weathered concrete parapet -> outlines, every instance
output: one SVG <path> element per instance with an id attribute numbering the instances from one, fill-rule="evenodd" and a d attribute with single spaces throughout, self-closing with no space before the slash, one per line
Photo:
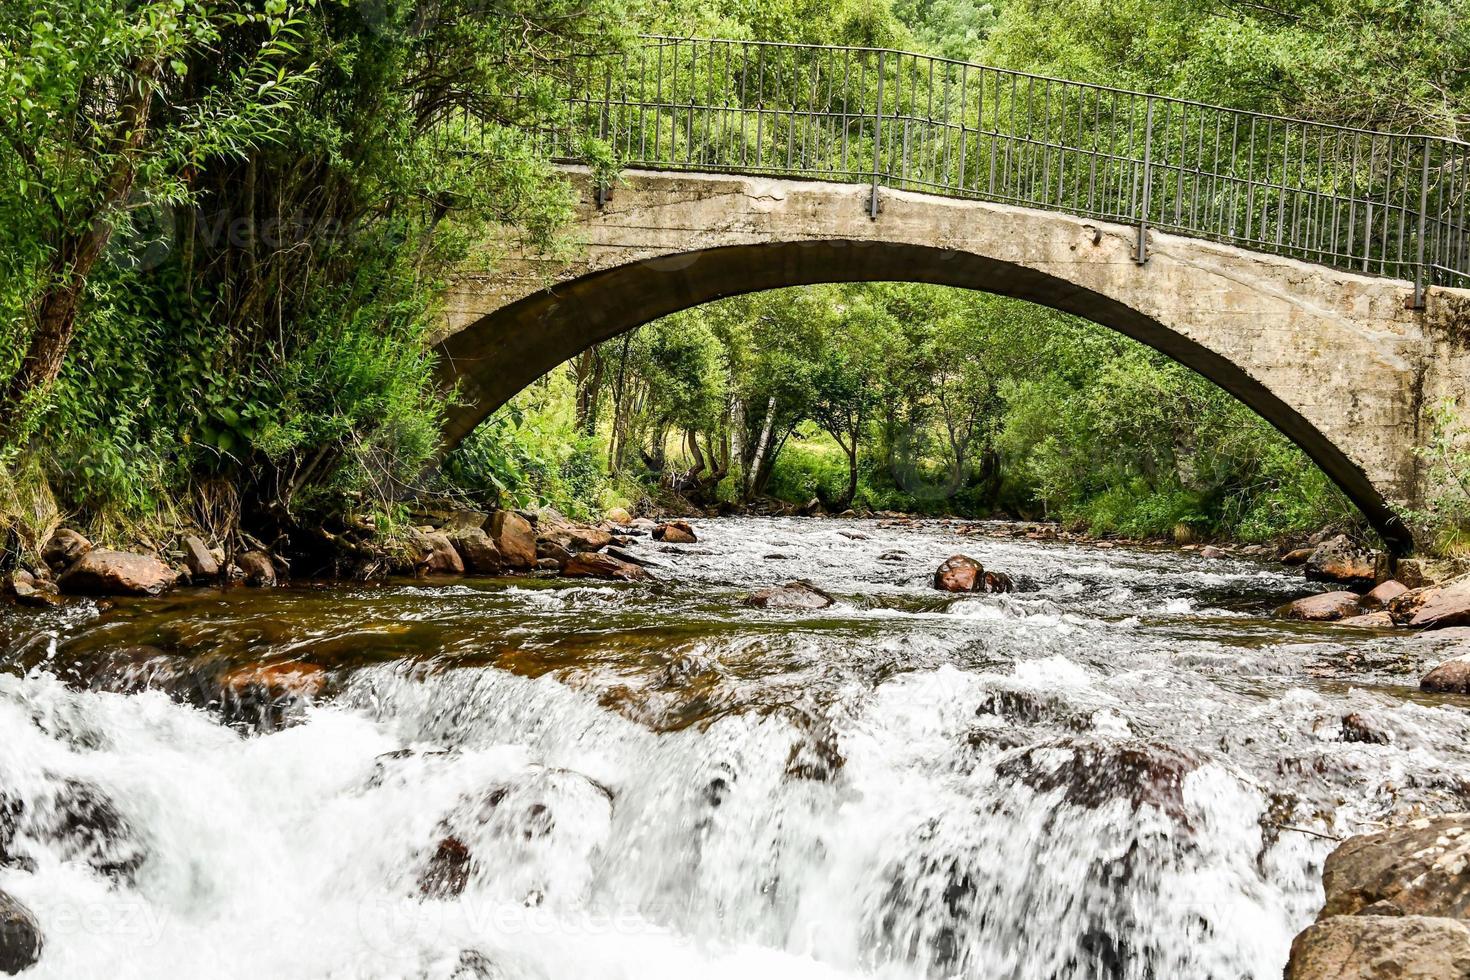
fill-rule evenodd
<path id="1" fill-rule="evenodd" d="M 906 192 L 882 191 L 882 214 L 872 220 L 866 185 L 695 174 L 630 171 L 600 209 L 585 169 L 566 169 L 579 201 L 576 259 L 548 261 L 503 243 L 459 277 L 447 295 L 442 349 L 445 379 L 459 383 L 466 404 L 450 419 L 447 436 L 454 443 L 523 387 L 586 347 L 669 313 L 732 294 L 811 283 L 900 280 L 973 288 L 1033 301 L 1096 321 L 1158 349 L 1230 391 L 1294 440 L 1352 497 L 1395 548 L 1409 543 L 1391 508 L 1423 499 L 1422 476 L 1412 449 L 1423 436 L 1425 405 L 1446 398 L 1470 405 L 1470 292 L 1432 288 L 1425 310 L 1412 310 L 1413 286 L 1195 239 L 1151 233 L 1149 263 L 1134 262 L 1135 229 L 1056 213 Z"/>

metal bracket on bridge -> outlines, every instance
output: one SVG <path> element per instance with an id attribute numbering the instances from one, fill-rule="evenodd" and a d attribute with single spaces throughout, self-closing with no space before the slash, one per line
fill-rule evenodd
<path id="1" fill-rule="evenodd" d="M 596 181 L 594 191 L 594 197 L 596 206 L 600 211 L 613 197 L 613 192 L 611 186 L 601 181 Z"/>

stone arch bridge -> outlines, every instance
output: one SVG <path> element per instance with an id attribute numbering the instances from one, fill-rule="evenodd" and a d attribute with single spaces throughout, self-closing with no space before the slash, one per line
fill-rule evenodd
<path id="1" fill-rule="evenodd" d="M 1016 92 L 1027 79 L 1038 118 L 1037 78 L 941 61 L 943 91 L 934 79 L 935 60 L 891 52 L 649 38 L 642 61 L 603 70 L 592 60 L 566 84 L 571 116 L 630 164 L 612 181 L 571 160 L 561 167 L 577 203 L 570 257 L 550 257 L 521 247 L 512 235 L 493 238 L 450 284 L 439 342 L 442 376 L 461 390 L 446 431 L 451 446 L 524 387 L 584 349 L 662 316 L 725 296 L 780 287 L 832 282 L 911 281 L 974 289 L 1024 299 L 1089 319 L 1153 347 L 1226 389 L 1292 439 L 1351 497 L 1395 552 L 1413 545 L 1394 508 L 1421 504 L 1434 489 L 1416 449 L 1430 437 L 1430 412 L 1447 399 L 1470 413 L 1469 145 L 1369 134 L 1045 79 L 1048 124 L 1023 130 Z M 862 90 L 819 101 L 820 89 L 851 81 L 856 61 L 872 69 Z M 658 102 L 630 99 L 633 74 L 667 83 Z M 1119 100 L 1132 101 L 1127 149 L 1121 147 Z M 575 126 L 552 132 L 553 154 L 573 144 Z M 1264 155 L 1242 150 L 1245 119 Z M 652 68 L 655 50 L 676 68 Z M 1220 149 L 1233 130 L 1235 150 Z"/>

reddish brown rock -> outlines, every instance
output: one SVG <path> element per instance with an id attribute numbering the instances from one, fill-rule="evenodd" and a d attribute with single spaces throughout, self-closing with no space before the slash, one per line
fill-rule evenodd
<path id="1" fill-rule="evenodd" d="M 198 536 L 190 534 L 184 537 L 181 542 L 184 553 L 184 563 L 190 574 L 196 581 L 217 578 L 220 570 L 218 563 L 203 541 Z"/>
<path id="2" fill-rule="evenodd" d="M 1420 680 L 1421 690 L 1436 693 L 1470 694 L 1470 653 L 1444 662 L 1434 668 Z"/>
<path id="3" fill-rule="evenodd" d="M 537 560 L 535 532 L 529 521 L 512 511 L 500 509 L 491 517 L 488 534 L 502 558 L 506 567 L 514 569 L 528 569 L 534 567 Z"/>
<path id="4" fill-rule="evenodd" d="M 1306 577 L 1315 581 L 1350 583 L 1371 583 L 1375 576 L 1375 560 L 1373 554 L 1357 545 L 1345 535 L 1339 535 L 1319 544 L 1306 562 Z"/>
<path id="5" fill-rule="evenodd" d="M 1304 547 L 1291 550 L 1282 556 L 1280 560 L 1283 565 L 1292 566 L 1304 565 L 1310 558 L 1315 549 L 1311 547 Z"/>
<path id="6" fill-rule="evenodd" d="M 59 574 L 67 569 L 85 554 L 93 549 L 92 543 L 77 531 L 66 528 L 60 528 L 54 532 L 42 547 L 41 556 L 44 563 L 54 572 Z"/>
<path id="7" fill-rule="evenodd" d="M 1328 856 L 1322 872 L 1325 901 L 1321 916 L 1382 915 L 1470 917 L 1470 874 L 1465 873 L 1470 861 L 1470 812 L 1420 818 L 1387 830 L 1349 838 Z"/>
<path id="8" fill-rule="evenodd" d="M 609 555 L 594 553 L 579 553 L 569 557 L 562 569 L 563 576 L 575 578 L 585 577 L 629 581 L 638 581 L 650 578 L 649 573 L 641 566 L 628 562 L 621 561 Z"/>
<path id="9" fill-rule="evenodd" d="M 464 573 L 465 566 L 461 556 L 450 540 L 446 533 L 437 531 L 421 534 L 422 545 L 428 550 L 421 567 L 425 574 L 434 575 L 460 575 Z"/>
<path id="10" fill-rule="evenodd" d="M 1352 712 L 1341 718 L 1341 741 L 1351 743 L 1378 744 L 1388 744 L 1391 740 L 1389 734 L 1380 727 L 1370 718 L 1358 712 Z"/>
<path id="11" fill-rule="evenodd" d="M 460 895 L 468 884 L 473 859 L 469 848 L 455 836 L 442 838 L 419 878 L 419 890 L 426 897 L 440 899 L 451 898 Z"/>
<path id="12" fill-rule="evenodd" d="M 269 555 L 260 551 L 247 551 L 236 557 L 236 563 L 243 574 L 243 581 L 247 586 L 257 588 L 274 588 L 278 582 L 275 566 Z"/>
<path id="13" fill-rule="evenodd" d="M 688 522 L 680 520 L 671 520 L 653 527 L 652 537 L 657 540 L 672 544 L 692 544 L 697 542 L 697 538 L 694 528 Z"/>
<path id="14" fill-rule="evenodd" d="M 982 590 L 984 586 L 984 569 L 979 561 L 964 555 L 954 555 L 943 562 L 934 574 L 933 587 L 947 592 L 974 592 Z"/>
<path id="15" fill-rule="evenodd" d="M 1397 580 L 1389 580 L 1379 584 L 1361 598 L 1360 603 L 1363 609 L 1370 611 L 1387 610 L 1389 602 L 1410 590 Z"/>
<path id="16" fill-rule="evenodd" d="M 1470 625 L 1470 577 L 1464 577 L 1440 585 L 1406 591 L 1389 602 L 1388 608 L 1394 623 L 1419 629 L 1431 630 L 1457 626 Z"/>
<path id="17" fill-rule="evenodd" d="M 503 568 L 504 560 L 494 542 L 482 528 L 471 527 L 458 529 L 447 533 L 449 542 L 462 559 L 464 569 L 471 574 L 484 575 L 498 574 Z"/>
<path id="18" fill-rule="evenodd" d="M 229 671 L 219 681 L 219 705 L 226 721 L 268 731 L 280 728 L 295 718 L 300 709 L 325 693 L 329 678 L 326 670 L 315 664 L 294 661 L 275 664 L 246 666 Z"/>
<path id="19" fill-rule="evenodd" d="M 58 579 L 58 585 L 66 593 L 87 595 L 133 595 L 156 596 L 170 589 L 177 581 L 177 573 L 159 560 L 151 557 L 132 553 L 106 550 L 92 550 L 80 556 Z"/>
<path id="20" fill-rule="evenodd" d="M 567 553 L 574 553 L 600 550 L 612 542 L 612 534 L 605 529 L 577 524 L 569 520 L 553 508 L 547 507 L 537 512 L 536 533 L 538 547 L 553 545 Z M 554 553 L 548 556 L 560 557 Z"/>
<path id="21" fill-rule="evenodd" d="M 1323 622 L 1340 620 L 1346 617 L 1356 616 L 1360 612 L 1359 595 L 1344 591 L 1337 591 L 1310 596 L 1297 600 L 1278 609 L 1278 615 L 1292 619 Z"/>

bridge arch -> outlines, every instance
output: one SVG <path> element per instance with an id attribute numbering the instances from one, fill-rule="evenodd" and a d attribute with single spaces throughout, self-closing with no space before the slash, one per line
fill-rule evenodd
<path id="1" fill-rule="evenodd" d="M 580 196 L 581 255 L 570 263 L 504 249 L 486 272 L 466 269 L 449 292 L 445 332 L 439 344 L 443 377 L 461 392 L 445 432 L 451 447 L 520 390 L 583 349 L 668 314 L 727 296 L 801 284 L 906 281 L 973 289 L 1023 299 L 1086 318 L 1148 345 L 1221 386 L 1289 437 L 1345 491 L 1394 551 L 1406 552 L 1413 544 L 1393 505 L 1416 501 L 1420 468 L 1414 454 L 1426 388 L 1444 387 L 1423 311 L 1414 309 L 1414 284 L 1362 276 L 1195 239 L 1150 233 L 1148 264 L 1136 262 L 1136 228 L 1031 209 L 884 190 L 878 217 L 870 217 L 870 189 L 857 185 L 752 177 L 641 172 L 629 174 L 606 201 L 583 170 L 568 168 Z M 1429 316 L 1456 291 L 1431 289 Z"/>

